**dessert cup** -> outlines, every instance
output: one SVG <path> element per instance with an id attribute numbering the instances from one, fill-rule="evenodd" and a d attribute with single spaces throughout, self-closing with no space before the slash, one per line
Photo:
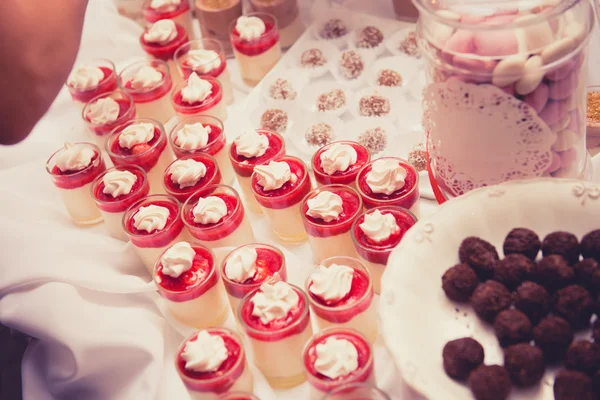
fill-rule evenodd
<path id="1" fill-rule="evenodd" d="M 130 121 L 116 128 L 110 135 L 106 144 L 106 149 L 109 156 L 115 166 L 132 164 L 140 166 L 146 172 L 150 188 L 150 194 L 164 193 L 163 180 L 163 174 L 168 165 L 175 159 L 171 149 L 167 145 L 167 140 L 163 125 L 156 120 L 139 118 Z M 137 127 L 142 130 L 152 125 L 154 131 L 152 136 L 143 137 L 128 144 L 133 144 L 130 148 L 121 145 L 121 135 L 129 136 L 132 130 L 137 129 Z M 149 141 L 143 141 L 149 137 Z M 127 144 L 123 138 L 125 144 Z"/>
<path id="2" fill-rule="evenodd" d="M 362 334 L 355 330 L 342 328 L 329 328 L 313 336 L 305 346 L 303 356 L 306 372 L 306 378 L 310 385 L 311 400 L 322 400 L 325 395 L 335 388 L 353 383 L 362 383 L 375 384 L 374 363 L 374 355 L 370 344 Z M 356 352 L 356 368 L 342 375 L 337 371 L 326 371 L 332 362 L 342 363 L 349 360 L 339 353 L 319 354 L 320 350 L 326 352 L 328 348 L 332 350 L 344 349 L 349 350 L 353 348 Z M 319 370 L 330 373 L 331 377 L 318 371 Z M 337 346 L 330 344 L 332 339 L 337 342 Z M 353 347 L 347 349 L 348 343 Z"/>
<path id="3" fill-rule="evenodd" d="M 300 14 L 297 0 L 250 0 L 249 4 L 252 11 L 266 13 L 274 16 L 278 23 L 281 45 L 282 48 L 286 49 L 293 45 L 302 34 L 306 30 Z"/>
<path id="4" fill-rule="evenodd" d="M 138 166 L 134 165 L 122 165 L 108 169 L 101 175 L 96 178 L 91 188 L 91 194 L 99 209 L 110 236 L 123 241 L 128 241 L 129 237 L 123 229 L 122 219 L 125 211 L 134 203 L 147 196 L 149 192 L 149 186 L 146 174 L 144 170 Z"/>
<path id="5" fill-rule="evenodd" d="M 321 330 L 333 326 L 353 329 L 363 334 L 370 343 L 374 343 L 378 335 L 377 311 L 374 302 L 374 294 L 371 277 L 365 266 L 356 258 L 340 256 L 336 256 L 321 261 L 311 272 L 306 281 L 306 288 L 311 308 L 318 326 Z M 352 278 L 348 286 L 344 286 L 345 272 L 352 273 Z M 327 273 L 330 268 L 337 269 L 334 271 Z M 341 273 L 341 268 L 347 270 Z"/>
<path id="6" fill-rule="evenodd" d="M 149 0 L 144 3 L 142 11 L 144 19 L 147 23 L 152 24 L 160 20 L 169 19 L 183 27 L 189 36 L 193 37 L 195 36 L 192 22 L 192 11 L 189 2 L 185 0 L 173 1 Z"/>
<path id="7" fill-rule="evenodd" d="M 180 73 L 174 60 L 174 56 L 177 49 L 189 40 L 185 27 L 175 22 L 174 27 L 176 34 L 172 39 L 164 41 L 162 40 L 147 40 L 147 34 L 151 31 L 152 27 L 147 28 L 141 35 L 139 40 L 142 48 L 151 59 L 156 59 L 164 61 L 168 64 L 171 78 L 174 84 L 179 84 L 182 80 Z M 165 24 L 165 22 L 156 21 L 159 24 Z M 173 24 L 171 24 L 171 29 L 173 29 Z"/>
<path id="8" fill-rule="evenodd" d="M 325 185 L 310 192 L 302 201 L 300 212 L 304 227 L 308 235 L 308 239 L 313 255 L 314 262 L 320 262 L 327 258 L 340 255 L 352 257 L 356 255 L 350 232 L 353 223 L 362 211 L 363 207 L 362 201 L 356 191 L 347 185 Z M 315 204 L 314 208 L 309 206 L 313 201 L 317 203 L 325 200 L 325 204 Z M 323 206 L 328 208 L 321 215 L 320 210 Z"/>
<path id="9" fill-rule="evenodd" d="M 243 392 L 230 392 L 232 393 L 227 393 L 222 395 L 218 397 L 218 400 L 259 400 L 258 398 L 253 395 L 249 393 Z"/>
<path id="10" fill-rule="evenodd" d="M 196 15 L 200 23 L 203 38 L 215 39 L 219 41 L 223 44 L 225 53 L 228 58 L 233 55 L 229 37 L 230 32 L 229 28 L 232 22 L 242 15 L 242 0 L 195 0 Z"/>
<path id="11" fill-rule="evenodd" d="M 188 79 L 190 75 L 194 72 L 201 77 L 209 76 L 217 79 L 221 85 L 226 104 L 233 104 L 233 90 L 229 71 L 223 46 L 220 41 L 213 39 L 200 39 L 187 42 L 179 47 L 176 51 L 174 56 L 175 62 L 180 73 L 184 79 Z"/>
<path id="12" fill-rule="evenodd" d="M 338 387 L 327 394 L 322 400 L 348 400 L 348 398 L 366 400 L 391 400 L 387 394 L 374 386 L 362 383 L 353 383 Z"/>
<path id="13" fill-rule="evenodd" d="M 181 120 L 172 130 L 169 136 L 171 146 L 177 158 L 183 157 L 187 155 L 201 153 L 210 155 L 214 157 L 218 165 L 224 183 L 231 186 L 235 180 L 235 176 L 231 162 L 229 159 L 229 146 L 227 145 L 223 122 L 217 118 L 207 115 L 195 115 Z"/>
<path id="14" fill-rule="evenodd" d="M 221 174 L 217 162 L 212 156 L 202 153 L 183 156 L 177 159 L 170 164 L 164 171 L 163 185 L 166 193 L 174 197 L 179 201 L 183 203 L 197 191 L 208 186 L 222 184 Z"/>
<path id="15" fill-rule="evenodd" d="M 312 335 L 312 330 L 307 296 L 301 289 L 293 285 L 281 281 L 273 283 L 265 283 L 245 297 L 238 308 L 238 319 L 242 329 L 246 335 L 254 356 L 254 364 L 263 374 L 272 388 L 278 389 L 287 388 L 299 385 L 305 381 L 302 353 L 303 346 Z M 283 316 L 263 323 L 260 317 L 253 315 L 255 308 L 254 301 L 256 295 L 266 296 L 265 292 L 275 291 L 286 294 L 286 298 L 297 303 L 286 305 L 286 311 Z"/>
<path id="16" fill-rule="evenodd" d="M 163 61 L 155 59 L 134 62 L 120 72 L 118 79 L 118 84 L 123 90 L 133 97 L 138 118 L 151 118 L 156 120 L 163 124 L 167 122 L 175 115 L 170 98 L 170 93 L 173 86 L 169 66 Z"/>
<path id="17" fill-rule="evenodd" d="M 281 251 L 275 247 L 270 245 L 259 243 L 250 243 L 239 247 L 228 254 L 221 264 L 221 274 L 232 310 L 237 310 L 243 298 L 249 293 L 259 288 L 263 282 L 276 275 L 283 281 L 287 281 L 287 269 L 285 261 L 285 257 Z M 244 254 L 249 251 L 257 255 L 255 259 L 251 255 L 251 259 L 247 261 L 247 254 Z M 251 273 L 253 269 L 255 273 Z M 228 271 L 231 276 L 228 276 Z"/>
<path id="18" fill-rule="evenodd" d="M 212 336 L 218 336 L 222 338 L 222 343 L 227 351 L 227 356 L 214 371 L 196 371 L 186 368 L 185 354 L 187 355 L 186 347 L 188 343 L 198 340 L 199 333 L 194 333 L 183 342 L 177 352 L 175 364 L 179 375 L 193 400 L 212 399 L 254 399 L 254 397 L 243 397 L 240 391 L 253 392 L 253 375 L 249 367 L 242 340 L 235 332 L 225 328 L 207 328 L 202 332 L 207 332 Z M 212 359 L 215 355 L 208 352 L 206 348 L 199 348 L 196 355 L 202 359 Z M 237 393 L 237 397 L 228 397 Z"/>
<path id="19" fill-rule="evenodd" d="M 183 82 L 173 90 L 172 99 L 172 106 L 180 119 L 195 115 L 209 115 L 224 121 L 226 120 L 228 115 L 226 105 L 223 96 L 223 91 L 221 85 L 217 79 L 210 77 L 199 78 L 197 74 L 192 73 L 186 82 Z M 182 94 L 184 89 L 197 79 L 209 82 L 212 88 L 210 93 L 204 99 L 192 102 L 185 100 Z"/>
<path id="20" fill-rule="evenodd" d="M 185 325 L 200 329 L 219 326 L 225 322 L 230 311 L 223 285 L 213 252 L 207 247 L 185 243 L 174 242 L 173 246 L 169 246 L 155 261 L 153 277 L 159 293 L 163 297 L 172 316 Z M 174 264 L 174 268 L 169 268 L 170 263 Z M 190 254 L 186 253 L 186 247 Z M 182 268 L 184 266 L 189 269 Z"/>
<path id="21" fill-rule="evenodd" d="M 312 159 L 311 163 L 315 178 L 318 186 L 332 184 L 346 185 L 356 190 L 356 178 L 360 171 L 370 160 L 370 153 L 366 147 L 356 142 L 348 141 L 339 141 L 328 144 L 316 151 Z M 332 171 L 327 167 L 328 171 L 326 172 L 324 166 L 324 159 L 328 154 L 332 154 L 327 160 L 334 166 L 340 165 L 341 166 L 349 165 L 346 169 L 328 173 Z M 349 155 L 344 151 L 341 155 L 335 148 L 342 146 L 351 146 L 354 150 L 356 154 L 356 158 L 353 163 L 354 158 Z M 350 160 L 341 161 L 350 156 Z M 332 167 L 334 170 L 338 167 Z"/>
<path id="22" fill-rule="evenodd" d="M 156 262 L 165 250 L 175 243 L 188 240 L 188 234 L 179 215 L 181 206 L 179 202 L 173 197 L 161 194 L 146 196 L 130 206 L 123 215 L 122 224 L 124 229 L 148 272 L 152 275 Z M 143 213 L 134 219 L 141 208 Z M 148 209 L 151 206 L 157 206 Z"/>
<path id="23" fill-rule="evenodd" d="M 64 147 L 52 154 L 46 163 L 46 169 L 55 185 L 61 194 L 68 213 L 75 224 L 82 225 L 91 225 L 102 221 L 102 216 L 90 194 L 90 189 L 94 180 L 106 169 L 100 149 L 92 143 L 81 142 L 72 144 L 66 142 Z"/>
<path id="24" fill-rule="evenodd" d="M 373 283 L 374 293 L 379 294 L 381 289 L 381 277 L 387 264 L 390 253 L 400 242 L 406 231 L 417 222 L 417 218 L 409 211 L 403 208 L 395 206 L 381 206 L 367 211 L 363 213 L 354 221 L 351 232 L 354 245 L 360 261 L 365 265 L 369 272 Z M 391 229 L 386 221 L 378 215 L 374 216 L 372 215 L 377 210 L 382 216 L 390 215 L 395 219 L 396 229 Z M 371 220 L 366 222 L 369 224 L 363 229 L 360 224 L 365 223 L 365 218 L 369 215 Z"/>
<path id="25" fill-rule="evenodd" d="M 299 243 L 305 241 L 307 236 L 302 219 L 300 215 L 302 202 L 303 198 L 311 191 L 312 186 L 308 170 L 303 161 L 298 158 L 290 156 L 283 156 L 275 159 L 271 162 L 285 163 L 289 166 L 290 174 L 289 180 L 278 188 L 270 190 L 261 185 L 258 172 L 255 171 L 252 176 L 252 187 L 253 193 L 268 221 L 273 232 L 277 238 L 286 243 Z"/>
<path id="26" fill-rule="evenodd" d="M 186 226 L 194 241 L 211 248 L 230 247 L 235 247 L 242 243 L 251 243 L 255 240 L 253 231 L 240 198 L 236 190 L 226 185 L 210 185 L 195 192 L 183 205 L 181 215 Z M 202 205 L 198 204 L 202 199 Z"/>
<path id="27" fill-rule="evenodd" d="M 117 89 L 117 76 L 114 63 L 109 60 L 103 59 L 95 59 L 83 65 L 79 65 L 75 67 L 69 76 L 65 84 L 67 87 L 75 104 L 82 108 L 92 99 L 106 93 L 109 93 Z"/>
<path id="28" fill-rule="evenodd" d="M 252 13 L 243 17 L 253 17 L 261 19 L 265 25 L 265 29 L 260 37 L 250 40 L 243 39 L 236 28 L 238 20 L 232 22 L 230 26 L 230 38 L 234 54 L 239 66 L 242 79 L 246 84 L 253 87 L 275 66 L 282 56 L 279 31 L 277 21 L 275 17 L 269 14 L 263 13 Z"/>
<path id="29" fill-rule="evenodd" d="M 262 154 L 255 156 L 244 156 L 251 154 L 244 151 L 238 151 L 238 145 L 244 136 L 240 136 L 230 145 L 229 156 L 231 162 L 239 184 L 244 202 L 249 210 L 256 213 L 261 213 L 262 211 L 253 193 L 251 176 L 256 165 L 262 165 L 267 164 L 272 160 L 285 154 L 285 143 L 283 139 L 278 133 L 258 129 L 254 132 L 261 136 L 265 136 L 268 140 L 268 145 Z M 247 143 L 243 143 L 245 148 Z M 254 137 L 252 141 L 254 144 Z"/>

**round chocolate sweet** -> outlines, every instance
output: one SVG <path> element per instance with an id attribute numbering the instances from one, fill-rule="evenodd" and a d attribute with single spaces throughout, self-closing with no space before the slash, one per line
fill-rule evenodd
<path id="1" fill-rule="evenodd" d="M 590 320 L 595 308 L 595 302 L 587 289 L 579 285 L 570 285 L 557 291 L 553 297 L 553 312 L 557 315 L 568 321 L 574 329 L 588 328 Z"/>
<path id="2" fill-rule="evenodd" d="M 384 41 L 384 36 L 380 29 L 374 26 L 367 26 L 361 30 L 358 36 L 356 43 L 356 47 L 361 48 L 373 48 L 378 46 Z"/>
<path id="3" fill-rule="evenodd" d="M 288 122 L 288 115 L 284 110 L 272 108 L 266 110 L 263 114 L 261 118 L 261 128 L 263 129 L 281 133 L 287 128 Z"/>
<path id="4" fill-rule="evenodd" d="M 527 281 L 518 286 L 516 289 L 513 297 L 515 308 L 526 314 L 533 323 L 537 323 L 541 319 L 549 313 L 551 304 L 551 297 L 547 290 L 539 284 L 533 282 Z"/>
<path id="5" fill-rule="evenodd" d="M 594 400 L 595 398 L 590 377 L 578 371 L 562 370 L 557 373 L 554 382 L 553 391 L 555 400 Z"/>
<path id="6" fill-rule="evenodd" d="M 297 96 L 297 92 L 290 81 L 281 78 L 277 78 L 272 84 L 269 89 L 269 93 L 272 98 L 278 100 L 294 100 Z"/>
<path id="7" fill-rule="evenodd" d="M 529 342 L 532 338 L 533 327 L 528 317 L 520 311 L 513 309 L 508 309 L 500 312 L 496 317 L 494 321 L 494 330 L 499 342 L 502 347 L 510 346 L 522 342 Z"/>
<path id="8" fill-rule="evenodd" d="M 393 87 L 397 87 L 402 86 L 403 82 L 402 75 L 396 71 L 391 69 L 383 69 L 379 71 L 377 78 L 377 84 L 380 86 Z"/>
<path id="9" fill-rule="evenodd" d="M 390 101 L 387 97 L 380 95 L 375 94 L 371 95 L 363 96 L 359 101 L 359 112 L 361 116 L 373 116 L 377 117 L 382 116 L 389 115 L 391 110 L 390 105 Z"/>
<path id="10" fill-rule="evenodd" d="M 572 343 L 568 348 L 565 357 L 565 366 L 567 369 L 580 371 L 589 375 L 600 369 L 600 344 L 590 342 L 586 340 L 579 340 Z"/>
<path id="11" fill-rule="evenodd" d="M 448 376 L 457 380 L 463 380 L 467 379 L 471 371 L 483 363 L 484 357 L 484 350 L 480 343 L 470 337 L 466 337 L 450 341 L 443 347 L 443 363 L 444 369 Z"/>
<path id="12" fill-rule="evenodd" d="M 597 318 L 592 325 L 592 337 L 596 343 L 600 343 L 600 318 Z"/>
<path id="13" fill-rule="evenodd" d="M 316 48 L 312 48 L 304 51 L 301 55 L 300 64 L 305 67 L 316 67 L 326 65 L 327 59 L 321 50 Z"/>
<path id="14" fill-rule="evenodd" d="M 353 50 L 347 50 L 341 53 L 339 65 L 341 72 L 345 79 L 350 80 L 358 78 L 365 68 L 363 59 L 360 54 Z"/>
<path id="15" fill-rule="evenodd" d="M 501 282 L 510 289 L 514 289 L 515 288 L 524 281 L 528 280 L 531 276 L 534 269 L 534 263 L 527 257 L 521 254 L 509 254 L 504 259 L 496 261 L 494 265 L 494 280 Z"/>
<path id="16" fill-rule="evenodd" d="M 448 298 L 455 301 L 462 302 L 468 301 L 479 282 L 477 276 L 470 266 L 464 264 L 459 264 L 452 267 L 445 272 L 442 277 L 442 287 Z"/>
<path id="17" fill-rule="evenodd" d="M 509 375 L 504 367 L 497 365 L 482 365 L 473 370 L 468 379 L 468 383 L 473 394 L 476 400 L 505 400 L 509 395 L 512 388 Z"/>
<path id="18" fill-rule="evenodd" d="M 563 255 L 569 264 L 574 264 L 579 261 L 580 249 L 579 243 L 576 236 L 571 233 L 559 231 L 548 234 L 542 241 L 542 252 L 545 257 L 551 254 Z"/>
<path id="19" fill-rule="evenodd" d="M 574 272 L 573 268 L 569 266 L 567 261 L 562 255 L 552 254 L 546 256 L 541 260 L 536 263 L 534 270 L 534 279 L 543 286 L 550 292 L 553 292 L 572 283 L 574 276 Z"/>
<path id="20" fill-rule="evenodd" d="M 505 286 L 498 282 L 490 280 L 479 285 L 474 291 L 471 297 L 471 303 L 478 316 L 485 321 L 492 322 L 494 319 L 501 311 L 509 308 L 511 304 L 511 294 Z"/>
<path id="21" fill-rule="evenodd" d="M 320 122 L 313 125 L 306 131 L 305 136 L 306 141 L 309 145 L 322 147 L 328 144 L 332 141 L 334 134 L 332 126 L 325 122 Z"/>
<path id="22" fill-rule="evenodd" d="M 495 247 L 486 241 L 476 237 L 469 237 L 464 239 L 459 248 L 459 258 L 461 263 L 466 263 L 472 267 L 481 279 L 487 279 L 492 277 L 494 270 L 494 264 L 499 258 Z"/>
<path id="23" fill-rule="evenodd" d="M 505 239 L 503 246 L 503 251 L 505 255 L 512 254 L 521 254 L 534 261 L 542 245 L 537 234 L 531 230 L 526 228 L 516 228 L 511 230 Z"/>
<path id="24" fill-rule="evenodd" d="M 589 232 L 583 236 L 580 245 L 581 254 L 582 254 L 584 258 L 587 257 L 592 258 L 596 260 L 600 260 L 600 229 Z"/>
<path id="25" fill-rule="evenodd" d="M 539 347 L 531 345 L 527 343 L 520 343 L 507 347 L 504 351 L 504 366 L 508 373 L 514 385 L 521 387 L 526 387 L 531 386 L 539 382 L 543 377 L 545 370 L 545 363 L 543 353 Z"/>
<path id="26" fill-rule="evenodd" d="M 550 315 L 541 320 L 533 329 L 533 334 L 534 342 L 541 348 L 544 353 L 545 358 L 547 362 L 551 362 L 560 361 L 563 357 L 567 349 L 574 339 L 574 334 L 568 322 L 562 318 L 556 316 Z"/>
<path id="27" fill-rule="evenodd" d="M 575 276 L 575 282 L 589 289 L 593 289 L 594 287 L 593 283 L 594 277 L 594 273 L 599 270 L 597 261 L 592 258 L 584 258 L 584 259 L 573 265 Z M 596 279 L 600 278 L 600 274 Z"/>
<path id="28" fill-rule="evenodd" d="M 363 132 L 358 136 L 357 141 L 368 149 L 373 154 L 379 153 L 385 149 L 387 145 L 387 133 L 383 128 L 379 127 L 368 129 Z"/>
<path id="29" fill-rule="evenodd" d="M 326 21 L 322 28 L 320 32 L 320 36 L 325 39 L 334 39 L 342 37 L 348 33 L 348 29 L 346 23 L 342 20 L 338 18 L 333 18 L 327 21 Z"/>

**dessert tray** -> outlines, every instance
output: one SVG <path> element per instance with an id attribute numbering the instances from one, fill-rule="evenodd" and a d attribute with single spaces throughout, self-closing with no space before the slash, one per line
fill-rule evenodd
<path id="1" fill-rule="evenodd" d="M 463 337 L 472 337 L 481 343 L 485 352 L 485 364 L 503 364 L 502 352 L 491 325 L 481 321 L 468 303 L 457 303 L 449 300 L 441 289 L 442 276 L 446 270 L 458 262 L 458 248 L 464 238 L 471 236 L 481 237 L 496 247 L 500 253 L 504 239 L 510 230 L 517 227 L 530 228 L 542 238 L 548 233 L 559 230 L 573 233 L 580 239 L 585 234 L 597 228 L 600 215 L 600 185 L 573 180 L 541 179 L 534 181 L 517 181 L 474 190 L 459 198 L 442 205 L 434 215 L 420 220 L 406 235 L 392 254 L 382 279 L 382 294 L 380 304 L 381 329 L 383 337 L 406 383 L 422 395 L 431 400 L 462 399 L 472 398 L 468 385 L 451 380 L 445 373 L 442 364 L 442 350 L 447 341 Z M 553 381 L 558 368 L 547 368 L 540 383 L 528 389 L 512 389 L 511 399 L 553 399 Z M 574 339 L 590 339 L 590 329 L 577 332 Z M 425 342 L 424 346 L 414 346 Z"/>

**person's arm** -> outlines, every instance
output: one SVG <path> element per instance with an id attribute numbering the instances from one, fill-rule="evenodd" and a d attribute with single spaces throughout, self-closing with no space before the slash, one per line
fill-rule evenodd
<path id="1" fill-rule="evenodd" d="M 30 0 L 1 0 L 0 9 L 0 104 L 0 144 L 14 144 L 24 139 L 38 121 L 45 113 L 60 90 L 72 68 L 78 51 L 82 30 L 87 0 L 54 0 L 50 1 Z"/>

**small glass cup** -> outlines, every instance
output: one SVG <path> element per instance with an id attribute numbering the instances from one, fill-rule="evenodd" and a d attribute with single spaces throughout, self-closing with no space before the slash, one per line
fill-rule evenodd
<path id="1" fill-rule="evenodd" d="M 311 160 L 311 165 L 316 181 L 319 186 L 324 185 L 335 184 L 346 185 L 356 190 L 356 177 L 364 166 L 370 162 L 371 158 L 369 150 L 361 144 L 351 141 L 337 141 L 328 144 L 322 147 L 315 152 Z M 331 175 L 327 174 L 323 169 L 320 157 L 322 154 L 333 146 L 338 144 L 352 146 L 357 154 L 357 159 L 355 163 L 349 166 L 347 170 L 343 171 L 338 171 Z"/>
<path id="2" fill-rule="evenodd" d="M 81 90 L 73 87 L 66 83 L 65 83 L 75 103 L 82 108 L 92 99 L 106 93 L 112 92 L 117 89 L 117 76 L 115 66 L 112 61 L 105 59 L 95 59 L 85 63 L 86 65 L 100 68 L 104 72 L 104 77 L 95 88 L 87 90 Z"/>
<path id="3" fill-rule="evenodd" d="M 143 16 L 146 23 L 151 24 L 163 19 L 171 19 L 176 23 L 183 26 L 188 34 L 193 37 L 195 36 L 192 20 L 192 11 L 188 1 L 182 1 L 177 5 L 168 5 L 160 9 L 152 9 L 151 4 L 152 0 L 147 0 L 142 7 Z"/>
<path id="4" fill-rule="evenodd" d="M 177 34 L 172 40 L 166 43 L 155 43 L 149 42 L 144 38 L 150 28 L 145 29 L 141 35 L 139 40 L 142 48 L 146 53 L 150 59 L 156 59 L 165 61 L 168 65 L 172 81 L 174 84 L 178 84 L 183 80 L 180 74 L 174 59 L 174 55 L 177 49 L 189 40 L 185 27 L 176 23 L 175 25 Z"/>
<path id="5" fill-rule="evenodd" d="M 360 383 L 352 383 L 337 388 L 328 393 L 322 400 L 345 400 L 352 399 L 375 400 L 391 400 L 388 395 L 379 389 L 368 384 Z"/>
<path id="6" fill-rule="evenodd" d="M 166 193 L 174 197 L 179 201 L 183 203 L 196 192 L 204 187 L 221 184 L 222 183 L 221 174 L 217 162 L 212 156 L 202 153 L 185 156 L 174 161 L 165 168 L 163 181 L 163 185 Z M 181 188 L 178 184 L 173 182 L 172 177 L 171 167 L 179 161 L 189 159 L 205 164 L 206 172 L 205 176 L 201 178 L 192 186 Z"/>
<path id="7" fill-rule="evenodd" d="M 203 77 L 202 79 L 209 82 L 212 86 L 212 91 L 208 98 L 202 101 L 191 104 L 182 99 L 182 89 L 186 88 L 188 84 L 187 80 L 174 88 L 171 98 L 172 106 L 180 119 L 199 114 L 209 115 L 224 121 L 227 119 L 228 115 L 226 106 L 223 97 L 223 91 L 221 85 L 217 79 L 210 77 Z"/>
<path id="8" fill-rule="evenodd" d="M 292 46 L 296 41 L 305 31 L 305 27 L 300 14 L 298 0 L 249 0 L 250 9 L 254 12 L 264 12 L 272 15 L 277 19 L 279 30 L 281 43 L 281 47 L 286 49 Z"/>
<path id="9" fill-rule="evenodd" d="M 229 37 L 230 32 L 229 28 L 232 21 L 236 20 L 243 12 L 242 7 L 243 5 L 241 0 L 218 1 L 210 0 L 195 0 L 196 16 L 200 24 L 203 38 L 209 38 L 218 40 L 223 44 L 225 55 L 230 58 L 233 54 Z"/>

